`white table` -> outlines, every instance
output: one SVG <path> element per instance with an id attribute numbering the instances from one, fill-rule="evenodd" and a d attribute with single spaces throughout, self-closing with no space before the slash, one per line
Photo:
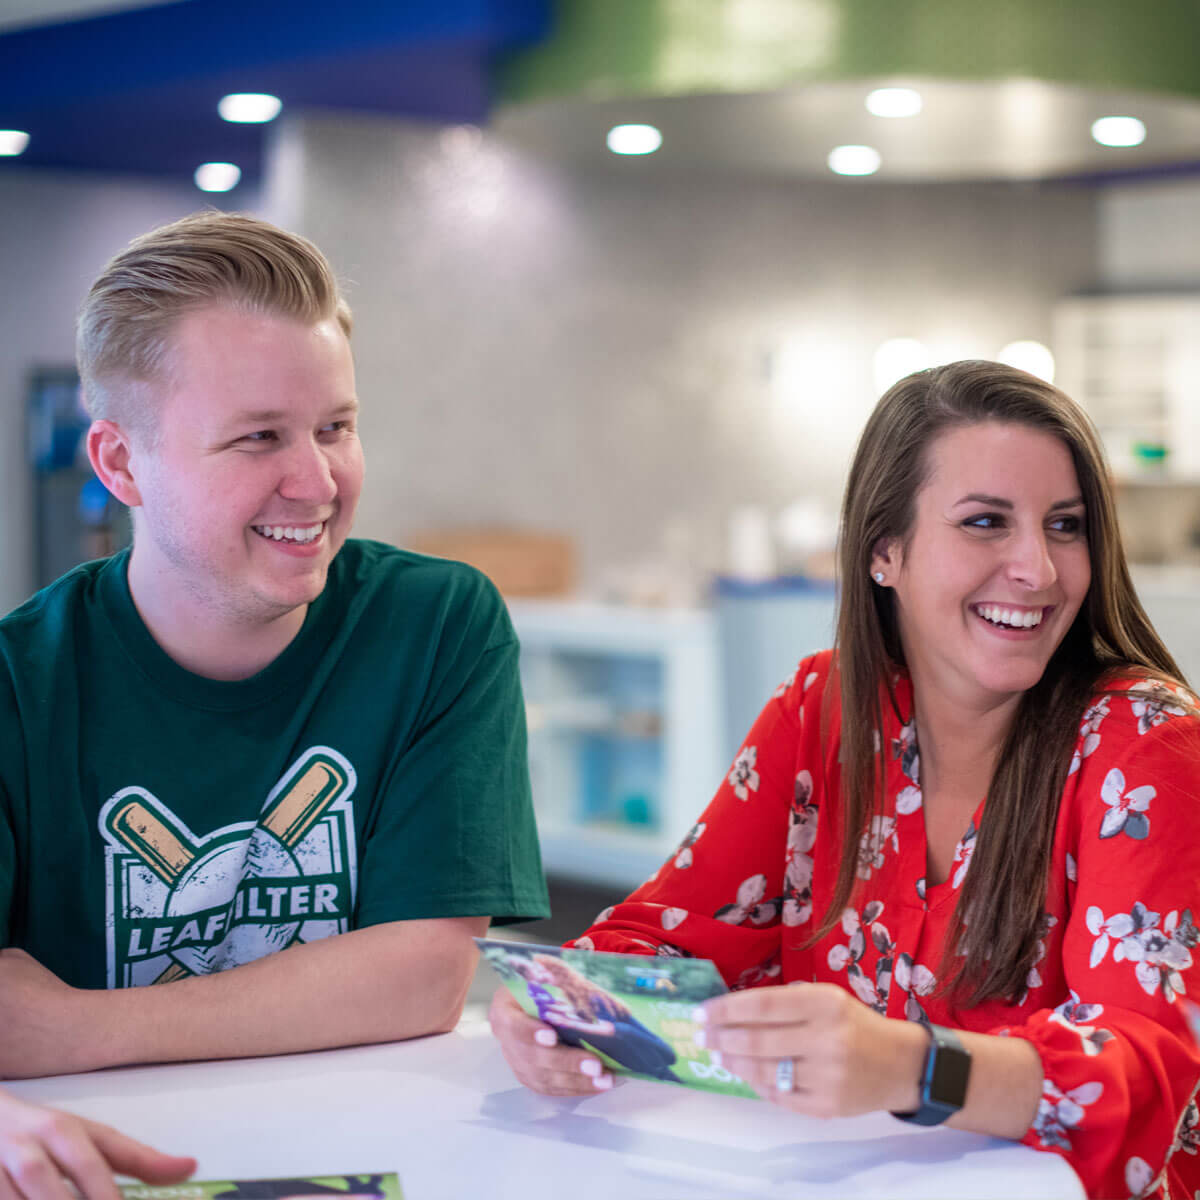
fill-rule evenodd
<path id="1" fill-rule="evenodd" d="M 1015 1196 L 1084 1200 L 1079 1180 L 1061 1158 L 1003 1141 L 949 1130 L 908 1127 L 883 1114 L 825 1123 L 801 1118 L 765 1103 L 635 1080 L 578 1101 L 538 1097 L 516 1084 L 485 1024 L 465 1020 L 454 1033 L 399 1044 L 262 1059 L 134 1068 L 6 1084 L 17 1095 L 102 1120 L 163 1149 L 199 1157 L 198 1177 L 222 1179 L 397 1171 L 408 1200 L 736 1200 L 783 1200 L 794 1197 L 903 1197 L 1010 1200 Z"/>

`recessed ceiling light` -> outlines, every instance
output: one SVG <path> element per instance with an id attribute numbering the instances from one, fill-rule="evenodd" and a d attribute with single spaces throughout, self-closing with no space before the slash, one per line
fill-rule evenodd
<path id="1" fill-rule="evenodd" d="M 217 105 L 220 116 L 227 121 L 238 123 L 266 123 L 277 117 L 282 107 L 282 101 L 274 95 L 258 93 L 235 93 L 224 96 Z"/>
<path id="2" fill-rule="evenodd" d="M 1128 116 L 1107 116 L 1097 120 L 1092 124 L 1091 133 L 1094 140 L 1101 145 L 1112 147 L 1131 147 L 1139 145 L 1146 139 L 1146 127 L 1139 118 Z"/>
<path id="3" fill-rule="evenodd" d="M 0 130 L 0 156 L 15 156 L 21 154 L 26 148 L 31 137 L 27 132 L 16 130 Z"/>
<path id="4" fill-rule="evenodd" d="M 863 145 L 842 145 L 833 149 L 828 156 L 827 161 L 829 167 L 834 173 L 850 176 L 863 176 L 875 173 L 881 165 L 881 158 L 879 152 L 871 147 Z"/>
<path id="5" fill-rule="evenodd" d="M 922 98 L 919 92 L 909 88 L 895 87 L 874 89 L 867 95 L 865 103 L 868 111 L 874 115 L 887 118 L 900 118 L 918 115 L 922 109 Z"/>
<path id="6" fill-rule="evenodd" d="M 661 132 L 655 126 L 647 124 L 624 124 L 615 126 L 609 130 L 606 141 L 610 152 L 621 155 L 643 155 L 652 153 L 659 149 L 663 140 Z"/>
<path id="7" fill-rule="evenodd" d="M 194 178 L 197 187 L 207 192 L 227 192 L 237 185 L 241 177 L 241 169 L 234 164 L 225 162 L 208 162 L 195 169 Z"/>
<path id="8" fill-rule="evenodd" d="M 1055 372 L 1055 362 L 1053 354 L 1047 346 L 1034 340 L 1021 340 L 1010 343 L 1000 350 L 997 357 L 998 361 L 1025 371 L 1042 379 L 1053 384 Z"/>

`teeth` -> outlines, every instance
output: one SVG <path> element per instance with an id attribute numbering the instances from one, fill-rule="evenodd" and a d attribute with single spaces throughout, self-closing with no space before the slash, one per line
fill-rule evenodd
<path id="1" fill-rule="evenodd" d="M 1041 623 L 1044 613 L 1044 609 L 1035 609 L 1024 612 L 995 605 L 980 605 L 976 610 L 983 618 L 994 624 L 1017 628 L 1033 628 Z"/>
<path id="2" fill-rule="evenodd" d="M 287 540 L 302 544 L 306 544 L 316 539 L 320 534 L 323 528 L 323 524 L 317 524 L 309 527 L 275 526 L 254 526 L 255 531 L 267 538 L 278 541 Z"/>

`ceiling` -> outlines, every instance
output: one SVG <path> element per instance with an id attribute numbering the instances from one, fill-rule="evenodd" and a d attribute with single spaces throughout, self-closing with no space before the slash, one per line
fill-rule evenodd
<path id="1" fill-rule="evenodd" d="M 75 20 L 143 7 L 176 2 L 181 0 L 0 0 L 0 32 L 26 26 L 44 25 L 69 20 Z"/>
<path id="2" fill-rule="evenodd" d="M 1200 170 L 1200 101 L 1194 98 L 1017 79 L 998 81 L 955 81 L 893 76 L 808 84 L 752 94 L 718 94 L 632 99 L 536 101 L 499 109 L 494 123 L 498 133 L 537 154 L 589 165 L 613 164 L 604 137 L 613 124 L 651 122 L 663 135 L 662 147 L 651 158 L 622 164 L 627 170 L 694 169 L 740 170 L 789 176 L 830 176 L 826 157 L 839 144 L 869 145 L 880 152 L 881 166 L 874 177 L 899 181 L 1076 178 Z M 1090 137 L 1091 122 L 1106 115 L 1137 115 L 1148 128 L 1146 143 L 1134 148 L 1104 147 Z M 922 112 L 912 118 L 883 118 L 869 114 L 864 100 L 873 87 L 912 87 L 923 97 Z"/>
<path id="3" fill-rule="evenodd" d="M 88 0 L 36 0 L 37 12 L 85 18 L 27 25 L 34 0 L 0 0 L 0 129 L 22 129 L 31 135 L 28 149 L 17 159 L 0 160 L 0 171 L 12 164 L 93 169 L 190 178 L 196 166 L 205 161 L 233 161 L 250 180 L 261 172 L 264 135 L 261 127 L 226 123 L 216 113 L 218 99 L 233 91 L 271 92 L 289 108 L 345 108 L 448 122 L 486 121 L 493 98 L 493 68 L 498 57 L 544 37 L 550 24 L 550 0 L 338 0 L 180 0 L 164 4 L 101 4 Z"/>
<path id="4" fill-rule="evenodd" d="M 0 158 L 0 174 L 14 167 L 66 167 L 189 179 L 202 161 L 233 161 L 251 182 L 262 172 L 263 127 L 229 124 L 218 117 L 215 103 L 229 91 L 269 91 L 289 108 L 348 109 L 444 122 L 490 123 L 504 137 L 538 155 L 613 171 L 709 168 L 828 178 L 827 155 L 838 144 L 866 144 L 880 151 L 879 179 L 908 180 L 1091 178 L 1200 171 L 1200 85 L 1191 93 L 1098 85 L 1060 70 L 1057 82 L 1019 77 L 1011 62 L 967 62 L 983 45 L 968 21 L 926 72 L 878 73 L 888 43 L 945 15 L 938 0 L 887 0 L 895 26 L 852 35 L 833 19 L 859 10 L 830 0 L 699 0 L 553 0 L 191 0 L 0 0 L 0 129 L 26 129 L 32 140 L 20 158 Z M 649 159 L 621 160 L 607 152 L 604 135 L 614 123 L 652 122 L 664 133 L 663 148 Z M 900 119 L 872 117 L 862 103 L 871 86 L 916 86 L 925 100 L 920 116 Z M 1088 134 L 1093 119 L 1114 114 L 1139 116 L 1149 129 L 1145 144 L 1129 150 L 1100 147 Z M 783 37 L 778 25 L 748 28 L 746 15 L 784 13 L 826 15 L 802 37 Z M 557 86 L 540 92 L 519 86 L 521 68 L 558 68 Z M 1166 51 L 1147 42 L 1130 77 L 1156 79 Z M 838 70 L 820 61 L 818 34 L 842 49 Z M 694 13 L 739 15 L 740 24 L 702 28 Z M 1027 13 L 1024 41 L 1041 47 L 1055 31 L 1035 27 Z M 954 78 L 946 61 L 977 69 L 971 78 Z M 772 74 L 742 57 L 747 53 L 773 59 Z M 800 64 L 788 46 L 801 47 L 814 61 Z M 622 56 L 641 73 L 619 77 Z M 930 43 L 922 40 L 908 57 L 916 63 Z M 497 103 L 507 78 L 507 94 L 522 102 Z"/>

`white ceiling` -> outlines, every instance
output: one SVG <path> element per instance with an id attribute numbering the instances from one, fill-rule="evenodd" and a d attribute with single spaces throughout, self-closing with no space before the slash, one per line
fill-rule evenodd
<path id="1" fill-rule="evenodd" d="M 794 176 L 831 176 L 826 163 L 828 152 L 839 144 L 867 144 L 881 152 L 882 164 L 876 178 L 899 180 L 1027 179 L 1145 169 L 1200 161 L 1200 101 L 1177 96 L 1108 91 L 1025 80 L 968 83 L 905 77 L 851 82 L 822 83 L 752 95 L 704 95 L 648 100 L 557 100 L 501 107 L 492 118 L 496 132 L 538 154 L 570 161 L 648 170 L 677 167 L 754 171 Z M 662 149 L 636 163 L 618 160 L 606 150 L 605 135 L 612 124 L 648 121 L 663 132 Z M 873 86 L 913 86 L 923 94 L 924 110 L 916 117 L 898 119 L 877 118 L 865 110 L 864 99 Z M 1102 148 L 1089 136 L 1092 121 L 1105 115 L 1135 115 L 1145 122 L 1149 134 L 1140 148 Z"/>
<path id="2" fill-rule="evenodd" d="M 154 6 L 158 4 L 181 2 L 179 0 L 0 0 L 0 32 L 9 32 L 16 28 L 50 24 L 104 15 L 123 10 Z"/>

